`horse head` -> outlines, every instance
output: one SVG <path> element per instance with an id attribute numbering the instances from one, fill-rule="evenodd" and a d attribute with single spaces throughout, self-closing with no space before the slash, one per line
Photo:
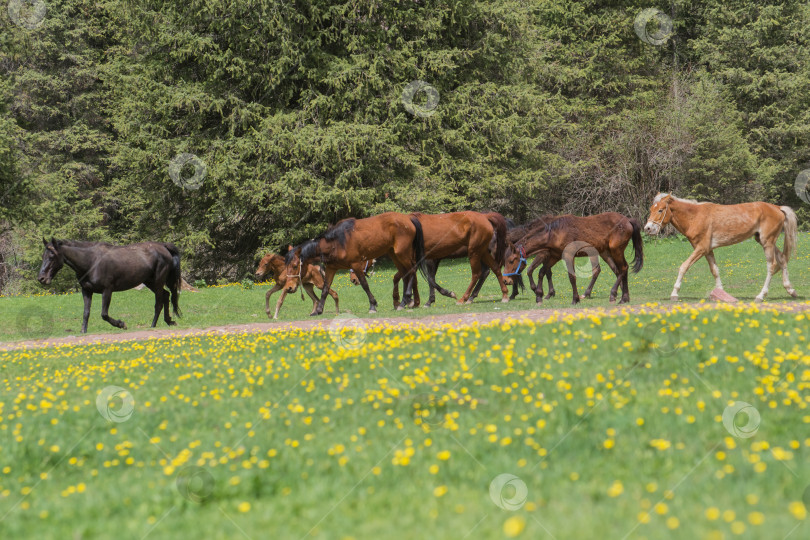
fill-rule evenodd
<path id="1" fill-rule="evenodd" d="M 644 227 L 644 231 L 652 235 L 656 235 L 660 233 L 664 226 L 670 222 L 672 218 L 672 213 L 669 206 L 673 199 L 672 195 L 668 193 L 659 193 L 655 198 L 650 209 L 650 214 Z"/>
<path id="2" fill-rule="evenodd" d="M 42 265 L 37 278 L 40 283 L 48 286 L 64 264 L 64 256 L 60 250 L 62 242 L 52 238 L 51 242 L 47 242 L 43 237 L 43 243 L 45 248 Z"/>

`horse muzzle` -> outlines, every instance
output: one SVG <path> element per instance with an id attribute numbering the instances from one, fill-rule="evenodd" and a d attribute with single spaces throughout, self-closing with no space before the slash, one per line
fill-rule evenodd
<path id="1" fill-rule="evenodd" d="M 52 280 L 49 278 L 45 276 L 40 276 L 39 275 L 38 280 L 42 285 L 46 285 L 46 286 L 50 284 Z"/>
<path id="2" fill-rule="evenodd" d="M 644 231 L 648 234 L 655 235 L 659 234 L 661 228 L 659 224 L 651 222 L 649 222 L 644 226 Z"/>

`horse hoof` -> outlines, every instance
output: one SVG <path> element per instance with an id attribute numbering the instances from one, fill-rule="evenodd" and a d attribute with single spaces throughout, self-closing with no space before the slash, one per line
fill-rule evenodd
<path id="1" fill-rule="evenodd" d="M 622 298 L 618 303 L 619 305 L 629 303 L 629 299 Z"/>
<path id="2" fill-rule="evenodd" d="M 167 324 L 169 326 L 175 326 L 178 324 L 174 321 L 168 321 Z"/>
<path id="3" fill-rule="evenodd" d="M 677 295 L 673 295 L 670 297 L 670 301 L 675 302 L 679 301 L 678 300 L 678 296 Z"/>
<path id="4" fill-rule="evenodd" d="M 764 302 L 764 297 L 757 296 L 756 298 L 755 296 L 755 302 L 760 303 Z"/>
<path id="5" fill-rule="evenodd" d="M 791 297 L 796 298 L 799 296 L 795 290 L 796 289 L 791 289 L 787 291 L 789 292 L 788 293 Z"/>
<path id="6" fill-rule="evenodd" d="M 501 303 L 508 303 L 510 300 L 510 298 L 502 298 Z"/>
<path id="7" fill-rule="evenodd" d="M 609 298 L 609 302 L 612 303 L 616 302 L 616 297 L 612 296 Z"/>
<path id="8" fill-rule="evenodd" d="M 369 314 L 376 314 L 377 312 L 377 310 L 375 309 L 370 309 L 369 312 Z"/>
<path id="9" fill-rule="evenodd" d="M 122 322 L 119 328 L 123 330 L 127 330 L 127 327 L 125 323 L 123 322 Z"/>

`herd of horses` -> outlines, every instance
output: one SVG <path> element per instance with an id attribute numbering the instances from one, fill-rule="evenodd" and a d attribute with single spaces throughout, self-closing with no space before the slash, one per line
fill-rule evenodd
<path id="1" fill-rule="evenodd" d="M 695 250 L 681 266 L 670 299 L 677 300 L 684 274 L 701 256 L 706 258 L 718 289 L 723 289 L 713 250 L 754 238 L 764 249 L 767 265 L 766 280 L 755 300 L 764 301 L 772 276 L 781 270 L 784 287 L 793 298 L 797 295 L 789 279 L 787 264 L 797 245 L 797 219 L 791 208 L 760 202 L 724 205 L 679 198 L 669 193 L 660 193 L 654 198 L 646 225 L 614 211 L 586 217 L 570 215 L 545 215 L 519 226 L 495 212 L 484 213 L 469 211 L 435 214 L 389 212 L 366 218 L 345 218 L 316 237 L 297 246 L 289 245 L 284 255 L 272 253 L 263 257 L 256 272 L 257 279 L 274 278 L 275 284 L 266 294 L 265 311 L 270 318 L 270 296 L 282 290 L 273 315 L 276 319 L 285 297 L 302 287 L 313 301 L 312 315 L 322 315 L 327 296 L 332 296 L 339 313 L 339 295 L 330 287 L 338 270 L 350 270 L 352 282 L 360 285 L 368 296 L 370 313 L 377 311 L 377 301 L 369 287 L 367 277 L 376 260 L 387 255 L 396 267 L 392 293 L 395 310 L 420 306 L 416 273 L 422 273 L 430 288 L 428 306 L 435 302 L 435 292 L 468 304 L 477 296 L 490 272 L 495 275 L 504 303 L 515 298 L 524 287 L 522 275 L 526 269 L 537 304 L 544 300 L 543 279 L 549 283 L 548 299 L 553 296 L 552 269 L 562 259 L 566 264 L 575 304 L 580 301 L 574 268 L 575 257 L 587 257 L 591 264 L 591 279 L 582 297 L 589 298 L 600 271 L 600 257 L 616 275 L 608 298 L 615 303 L 620 288 L 619 304 L 629 302 L 628 272 L 640 272 L 644 262 L 642 230 L 655 236 L 669 223 L 689 240 Z M 38 281 L 48 286 L 64 264 L 75 271 L 84 299 L 82 333 L 86 333 L 93 293 L 102 295 L 102 319 L 119 328 L 127 328 L 124 322 L 108 316 L 112 293 L 144 284 L 155 293 L 154 328 L 162 311 L 167 325 L 175 325 L 169 314 L 170 302 L 175 316 L 180 316 L 178 299 L 181 282 L 179 250 L 171 243 L 148 242 L 119 247 L 108 243 L 42 239 L 45 247 Z M 437 284 L 436 275 L 440 260 L 464 257 L 470 261 L 471 281 L 461 298 Z M 631 242 L 635 258 L 628 264 L 624 253 Z M 785 235 L 783 251 L 775 245 L 783 230 Z M 399 281 L 403 281 L 403 296 L 399 296 Z M 539 268 L 537 284 L 531 276 Z M 319 298 L 313 289 L 322 290 Z"/>

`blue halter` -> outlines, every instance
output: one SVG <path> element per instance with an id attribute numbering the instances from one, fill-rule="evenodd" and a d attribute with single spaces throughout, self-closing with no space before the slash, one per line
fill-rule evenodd
<path id="1" fill-rule="evenodd" d="M 527 260 L 525 256 L 524 248 L 520 245 L 519 250 L 520 257 L 519 262 L 515 272 L 501 274 L 505 277 L 507 277 L 521 274 L 522 270 L 525 269 L 526 263 L 527 265 Z"/>

